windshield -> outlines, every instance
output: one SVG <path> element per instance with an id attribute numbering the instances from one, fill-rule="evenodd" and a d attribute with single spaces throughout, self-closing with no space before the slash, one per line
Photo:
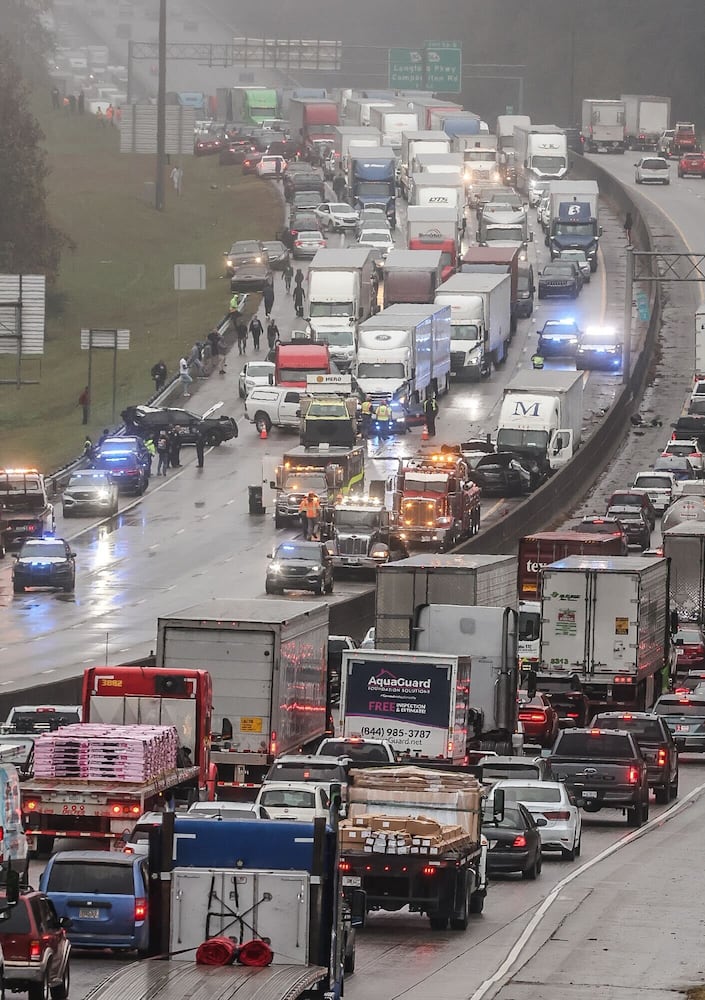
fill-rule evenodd
<path id="1" fill-rule="evenodd" d="M 540 612 L 533 612 L 519 611 L 518 634 L 519 641 L 529 642 L 538 640 L 540 633 Z"/>
<path id="2" fill-rule="evenodd" d="M 567 262 L 563 264 L 558 262 L 547 265 L 543 273 L 548 277 L 557 276 L 573 278 L 574 272 L 572 263 Z"/>
<path id="3" fill-rule="evenodd" d="M 646 169 L 653 170 L 668 170 L 668 164 L 664 160 L 656 159 L 651 159 L 643 162 L 642 167 Z"/>
<path id="4" fill-rule="evenodd" d="M 366 511 L 341 508 L 336 510 L 335 517 L 336 525 L 339 531 L 352 531 L 357 530 L 372 531 L 377 527 L 379 520 L 379 511 Z"/>
<path id="5" fill-rule="evenodd" d="M 635 487 L 650 488 L 655 489 L 672 490 L 672 485 L 671 480 L 665 477 L 645 475 L 647 476 L 639 476 L 635 481 Z"/>
<path id="6" fill-rule="evenodd" d="M 546 453 L 548 445 L 548 432 L 536 430 L 520 430 L 501 428 L 498 433 L 497 440 L 497 449 L 504 451 L 533 451 Z"/>
<path id="7" fill-rule="evenodd" d="M 532 168 L 544 174 L 557 174 L 560 170 L 565 168 L 566 162 L 564 157 L 556 156 L 552 156 L 534 155 L 531 162 Z"/>
<path id="8" fill-rule="evenodd" d="M 357 378 L 363 378 L 404 379 L 404 365 L 401 363 L 378 363 L 364 362 L 358 364 Z"/>
<path id="9" fill-rule="evenodd" d="M 696 717 L 700 718 L 705 717 L 705 701 L 700 701 L 696 702 L 690 699 L 683 699 L 682 701 L 672 702 L 657 703 L 654 709 L 655 713 L 662 716 L 675 716 Z"/>
<path id="10" fill-rule="evenodd" d="M 247 377 L 260 377 L 267 378 L 273 373 L 273 369 L 270 363 L 260 364 L 250 363 L 247 368 Z"/>
<path id="11" fill-rule="evenodd" d="M 555 231 L 557 235 L 566 234 L 571 235 L 590 236 L 594 236 L 594 229 L 593 225 L 589 223 L 573 224 L 563 221 L 557 221 Z"/>
<path id="12" fill-rule="evenodd" d="M 539 768 L 535 765 L 529 763 L 525 764 L 500 764 L 494 765 L 491 763 L 482 763 L 482 781 L 490 780 L 494 781 L 509 778 L 522 779 L 540 778 Z"/>
<path id="13" fill-rule="evenodd" d="M 485 238 L 487 242 L 498 241 L 503 241 L 522 242 L 524 238 L 522 227 L 500 227 L 488 226 L 485 232 Z"/>
<path id="14" fill-rule="evenodd" d="M 310 491 L 308 490 L 327 492 L 327 488 L 324 470 L 319 472 L 301 473 L 292 473 L 287 476 L 285 483 L 284 489 L 291 491 Z"/>
<path id="15" fill-rule="evenodd" d="M 354 760 L 371 762 L 376 761 L 389 763 L 389 755 L 383 746 L 376 744 L 367 744 L 363 743 L 357 744 L 340 741 L 329 740 L 325 742 L 325 752 L 332 756 L 349 757 Z"/>
<path id="16" fill-rule="evenodd" d="M 388 181 L 364 181 L 357 184 L 355 191 L 357 195 L 385 196 L 390 198 L 389 189 L 390 185 Z"/>
<path id="17" fill-rule="evenodd" d="M 435 500 L 425 500 L 418 498 L 414 498 L 403 501 L 401 512 L 401 519 L 403 527 L 434 527 L 437 514 Z"/>
<path id="18" fill-rule="evenodd" d="M 347 318 L 354 315 L 354 307 L 353 303 L 349 301 L 337 302 L 330 302 L 310 301 L 310 314 L 311 318 L 320 317 L 343 317 Z"/>
<path id="19" fill-rule="evenodd" d="M 464 160 L 466 163 L 471 162 L 487 162 L 496 160 L 496 154 L 493 150 L 483 149 L 471 150 L 464 150 Z"/>
<path id="20" fill-rule="evenodd" d="M 319 367 L 315 368 L 304 367 L 300 368 L 283 368 L 279 369 L 278 378 L 281 384 L 292 382 L 306 383 L 306 374 L 317 375 L 328 375 L 330 370 L 326 367 Z"/>
<path id="21" fill-rule="evenodd" d="M 344 768 L 339 763 L 323 763 L 319 764 L 309 762 L 302 764 L 292 762 L 274 763 L 268 775 L 268 780 L 291 781 L 310 781 L 321 782 L 341 780 L 345 776 Z"/>
<path id="22" fill-rule="evenodd" d="M 134 892 L 133 871 L 131 864 L 92 863 L 78 860 L 55 861 L 51 869 L 46 892 L 53 893 L 73 893 L 101 895 L 107 894 L 132 896 Z"/>
<path id="23" fill-rule="evenodd" d="M 327 344 L 333 346 L 345 347 L 354 345 L 354 338 L 352 330 L 336 330 L 316 331 L 315 338 L 317 343 Z M 313 316 L 313 309 L 310 314 Z"/>
<path id="24" fill-rule="evenodd" d="M 479 342 L 481 338 L 477 325 L 473 324 L 451 324 L 451 341 L 459 341 L 475 343 Z"/>
<path id="25" fill-rule="evenodd" d="M 605 718 L 598 716 L 594 721 L 594 725 L 600 729 L 630 731 L 638 742 L 640 738 L 646 741 L 662 741 L 663 736 L 660 725 L 654 720 L 635 718 L 624 716 L 617 718 Z"/>
<path id="26" fill-rule="evenodd" d="M 441 251 L 441 266 L 444 268 L 453 266 L 453 254 L 449 251 Z"/>
<path id="27" fill-rule="evenodd" d="M 599 732 L 596 736 L 590 732 L 584 733 L 572 733 L 564 731 L 555 750 L 556 756 L 561 757 L 587 757 L 601 759 L 633 759 L 633 750 L 627 737 L 615 734 Z"/>
<path id="28" fill-rule="evenodd" d="M 315 809 L 315 795 L 312 791 L 295 789 L 275 789 L 270 791 L 264 790 L 261 795 L 260 803 L 263 807 L 311 809 Z"/>
<path id="29" fill-rule="evenodd" d="M 487 821 L 489 826 L 493 828 L 516 830 L 517 829 L 525 830 L 526 824 L 524 819 L 517 809 L 513 808 L 505 808 L 502 820 L 495 821 L 490 816 Z"/>
<path id="30" fill-rule="evenodd" d="M 524 275 L 519 275 L 517 281 L 517 285 L 518 291 L 523 292 L 529 292 L 531 287 L 530 281 L 528 276 Z"/>
<path id="31" fill-rule="evenodd" d="M 311 404 L 307 413 L 307 417 L 332 417 L 349 419 L 347 409 L 343 401 L 322 402 L 314 400 Z"/>
<path id="32" fill-rule="evenodd" d="M 320 551 L 316 546 L 304 545 L 293 543 L 287 543 L 276 548 L 274 555 L 274 559 L 290 560 L 292 559 L 299 560 L 314 561 L 320 557 Z"/>
<path id="33" fill-rule="evenodd" d="M 506 803 L 557 803 L 561 802 L 561 790 L 542 783 L 541 787 L 535 787 L 525 786 L 519 787 L 513 786 L 503 787 L 504 795 Z"/>
<path id="34" fill-rule="evenodd" d="M 22 547 L 20 554 L 22 558 L 36 559 L 51 558 L 66 558 L 66 549 L 62 543 L 48 543 L 44 542 L 40 543 L 26 542 Z"/>

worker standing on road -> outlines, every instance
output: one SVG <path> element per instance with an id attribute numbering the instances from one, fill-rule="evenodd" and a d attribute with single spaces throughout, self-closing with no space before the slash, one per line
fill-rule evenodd
<path id="1" fill-rule="evenodd" d="M 372 415 L 372 404 L 369 399 L 365 399 L 361 405 L 361 433 L 363 437 L 367 438 L 369 434 Z"/>
<path id="2" fill-rule="evenodd" d="M 306 297 L 303 287 L 303 284 L 299 283 L 295 285 L 293 293 L 293 301 L 295 308 L 296 316 L 300 318 L 304 317 L 304 301 Z"/>
<path id="3" fill-rule="evenodd" d="M 201 430 L 196 430 L 195 444 L 197 459 L 197 467 L 203 470 L 204 464 L 205 446 L 204 435 Z"/>
<path id="4" fill-rule="evenodd" d="M 304 536 L 305 540 L 315 540 L 318 536 L 318 524 L 320 517 L 320 502 L 318 497 L 312 490 L 301 502 L 299 508 Z"/>
<path id="5" fill-rule="evenodd" d="M 153 460 L 156 454 L 156 447 L 155 442 L 153 438 L 147 438 L 145 441 L 145 446 L 150 456 L 150 467 L 149 472 L 151 476 L 152 473 L 152 468 Z"/>
<path id="6" fill-rule="evenodd" d="M 291 286 L 294 273 L 293 268 L 290 261 L 287 261 L 282 273 L 287 295 L 291 293 Z"/>
<path id="7" fill-rule="evenodd" d="M 159 436 L 156 447 L 158 458 L 158 463 L 157 476 L 166 476 L 169 465 L 169 442 L 164 431 Z"/>
<path id="8" fill-rule="evenodd" d="M 171 466 L 179 468 L 181 465 L 180 461 L 181 439 L 181 426 L 176 425 L 169 430 L 167 437 L 169 444 L 169 459 Z"/>
<path id="9" fill-rule="evenodd" d="M 160 360 L 152 366 L 150 374 L 155 386 L 155 394 L 159 394 L 161 392 L 165 385 L 167 373 L 167 367 L 163 360 Z"/>
<path id="10" fill-rule="evenodd" d="M 252 337 L 255 352 L 259 352 L 260 346 L 260 340 L 263 333 L 264 332 L 262 324 L 257 315 L 254 315 L 249 325 L 249 330 Z"/>
<path id="11" fill-rule="evenodd" d="M 438 412 L 438 405 L 436 399 L 435 394 L 431 394 L 426 400 L 424 404 L 424 413 L 429 437 L 435 437 L 435 424 Z"/>

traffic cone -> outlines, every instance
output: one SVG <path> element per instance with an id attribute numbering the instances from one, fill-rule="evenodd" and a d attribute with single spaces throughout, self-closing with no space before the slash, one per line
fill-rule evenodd
<path id="1" fill-rule="evenodd" d="M 428 429 L 426 425 L 424 425 L 422 430 L 421 439 L 423 441 L 428 441 L 429 439 L 429 433 Z"/>
<path id="2" fill-rule="evenodd" d="M 260 432 L 259 436 L 261 440 L 266 440 L 268 437 L 266 426 L 263 426 Z"/>

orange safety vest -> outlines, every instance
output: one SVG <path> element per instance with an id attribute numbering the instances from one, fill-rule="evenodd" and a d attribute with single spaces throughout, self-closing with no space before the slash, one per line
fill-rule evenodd
<path id="1" fill-rule="evenodd" d="M 301 502 L 299 508 L 299 513 L 305 513 L 308 519 L 314 519 L 319 516 L 320 508 L 320 503 L 318 498 L 309 499 L 307 496 Z"/>

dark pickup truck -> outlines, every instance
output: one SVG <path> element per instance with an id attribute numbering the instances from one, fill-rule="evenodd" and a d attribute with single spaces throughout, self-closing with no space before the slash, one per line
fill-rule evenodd
<path id="1" fill-rule="evenodd" d="M 653 788 L 657 804 L 665 804 L 677 797 L 679 780 L 678 748 L 665 720 L 657 714 L 642 712 L 629 713 L 617 712 L 607 712 L 596 715 L 590 724 L 591 728 L 626 731 L 632 734 L 647 764 L 648 787 Z"/>
<path id="2" fill-rule="evenodd" d="M 628 826 L 639 827 L 649 818 L 649 789 L 646 763 L 632 734 L 623 730 L 573 729 L 562 731 L 548 759 L 549 778 L 564 782 L 586 812 L 595 813 L 604 808 L 625 809 Z"/>
<path id="3" fill-rule="evenodd" d="M 48 498 L 43 475 L 35 469 L 0 469 L 0 559 L 4 556 L 6 549 L 18 547 L 28 538 L 41 538 L 55 530 L 54 507 Z"/>

